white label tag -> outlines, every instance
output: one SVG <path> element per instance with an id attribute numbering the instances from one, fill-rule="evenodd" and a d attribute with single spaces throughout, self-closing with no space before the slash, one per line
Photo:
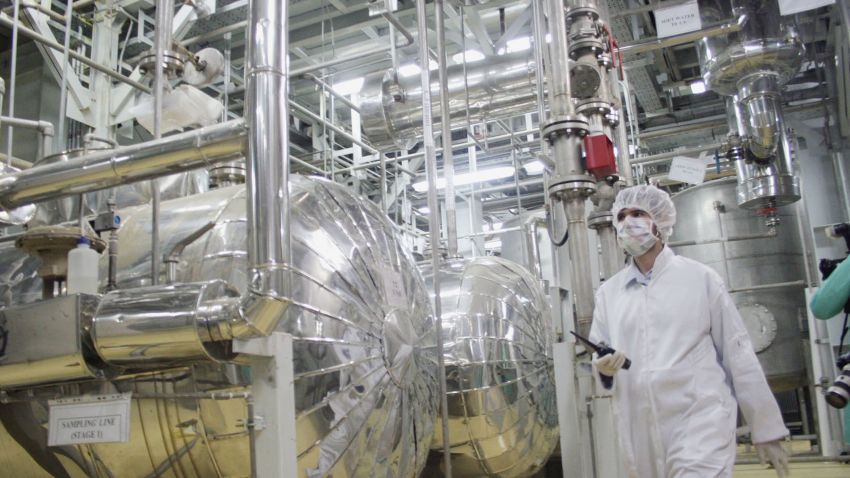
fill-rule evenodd
<path id="1" fill-rule="evenodd" d="M 702 28 L 697 0 L 694 0 L 690 2 L 669 7 L 662 7 L 654 10 L 658 38 L 662 38 L 681 34 L 699 30 Z"/>
<path id="2" fill-rule="evenodd" d="M 403 308 L 407 306 L 407 298 L 401 273 L 390 266 L 384 266 L 381 270 L 382 281 L 388 304 L 393 307 Z"/>
<path id="3" fill-rule="evenodd" d="M 72 397 L 49 401 L 49 413 L 48 446 L 55 446 L 88 443 L 129 442 L 130 425 L 130 413 L 131 393 L 120 394 Z"/>
<path id="4" fill-rule="evenodd" d="M 825 6 L 834 4 L 836 0 L 779 0 L 779 6 L 780 14 L 783 16 L 791 15 L 818 8 Z"/>
<path id="5" fill-rule="evenodd" d="M 703 159 L 678 156 L 673 158 L 668 175 L 668 179 L 694 184 L 700 184 L 704 182 L 706 173 L 706 161 Z"/>

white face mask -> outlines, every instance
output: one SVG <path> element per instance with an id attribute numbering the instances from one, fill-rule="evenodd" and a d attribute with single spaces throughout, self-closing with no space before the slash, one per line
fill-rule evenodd
<path id="1" fill-rule="evenodd" d="M 616 228 L 620 245 L 627 253 L 633 257 L 637 257 L 641 256 L 650 250 L 655 244 L 658 239 L 653 232 L 653 223 L 650 219 L 644 218 L 638 218 L 629 216 L 617 224 Z"/>

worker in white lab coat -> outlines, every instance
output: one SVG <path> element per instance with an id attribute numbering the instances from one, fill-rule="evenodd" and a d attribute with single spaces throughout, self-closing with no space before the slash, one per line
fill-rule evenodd
<path id="1" fill-rule="evenodd" d="M 618 352 L 593 359 L 597 372 L 614 378 L 613 391 L 620 444 L 631 478 L 685 478 L 731 477 L 736 453 L 736 422 L 738 405 L 751 430 L 753 442 L 763 463 L 772 465 L 780 477 L 788 476 L 787 457 L 781 443 L 788 433 L 739 314 L 719 275 L 709 267 L 689 259 L 677 256 L 664 243 L 671 234 L 676 215 L 674 205 L 667 194 L 653 186 L 637 186 L 620 191 L 612 209 L 620 244 L 632 258 L 631 264 L 602 285 L 597 292 L 591 340 L 608 344 Z M 632 362 L 630 370 L 620 370 L 627 356 Z"/>

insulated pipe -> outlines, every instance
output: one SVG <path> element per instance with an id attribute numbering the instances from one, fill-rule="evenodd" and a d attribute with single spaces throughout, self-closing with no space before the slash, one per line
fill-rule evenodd
<path id="1" fill-rule="evenodd" d="M 246 133 L 245 120 L 239 119 L 155 140 L 115 149 L 99 151 L 71 160 L 33 168 L 0 179 L 0 207 L 11 209 L 27 204 L 66 197 L 72 195 L 91 192 L 209 166 L 222 162 L 231 161 L 242 157 Z"/>
<path id="2" fill-rule="evenodd" d="M 444 176 L 446 183 L 445 195 L 446 217 L 447 247 L 449 257 L 456 257 L 458 253 L 457 222 L 456 203 L 454 181 L 454 160 L 453 156 L 451 126 L 450 120 L 443 120 L 441 124 L 441 138 L 443 149 Z M 448 86 L 447 61 L 445 43 L 444 0 L 435 0 L 435 8 L 437 39 L 437 47 L 440 93 L 440 118 L 450 118 L 450 98 Z"/>
<path id="3" fill-rule="evenodd" d="M 154 104 L 153 109 L 153 129 L 154 141 L 162 138 L 162 117 L 165 80 L 164 61 L 165 51 L 171 49 L 172 43 L 171 28 L 172 30 L 174 4 L 172 0 L 156 0 L 156 22 L 154 46 L 155 50 L 155 65 L 154 70 L 153 93 Z M 153 178 L 150 182 L 151 198 L 151 280 L 153 285 L 159 284 L 161 264 L 159 235 L 160 197 L 160 192 L 157 180 Z M 83 215 L 79 214 L 82 222 Z"/>
<path id="4" fill-rule="evenodd" d="M 248 238 L 249 291 L 241 306 L 242 320 L 233 325 L 233 336 L 239 338 L 266 336 L 273 332 L 287 308 L 290 289 L 291 246 L 289 178 L 290 168 L 288 153 L 289 133 L 288 78 L 288 2 L 273 0 L 250 0 L 249 5 L 249 24 L 246 78 L 246 111 L 250 131 L 246 164 Z"/>
<path id="5" fill-rule="evenodd" d="M 431 251 L 431 263 L 433 271 L 432 284 L 434 299 L 435 326 L 436 330 L 442 427 L 444 468 L 443 475 L 452 478 L 450 445 L 449 438 L 449 418 L 443 337 L 440 285 L 439 275 L 440 265 L 440 219 L 438 206 L 436 154 L 432 126 L 431 78 L 428 66 L 429 56 L 427 33 L 426 0 L 416 0 L 419 57 L 420 63 L 420 83 L 421 87 L 423 143 L 428 187 L 429 225 L 429 231 Z"/>
<path id="6" fill-rule="evenodd" d="M 624 55 L 633 55 L 662 49 L 694 42 L 705 38 L 728 35 L 728 34 L 740 31 L 745 17 L 737 19 L 732 19 L 712 25 L 706 28 L 696 31 L 663 38 L 652 38 L 624 44 L 620 46 L 619 50 Z"/>

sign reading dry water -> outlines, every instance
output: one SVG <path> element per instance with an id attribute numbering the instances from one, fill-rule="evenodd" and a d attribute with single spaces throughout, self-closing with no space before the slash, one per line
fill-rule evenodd
<path id="1" fill-rule="evenodd" d="M 54 446 L 89 443 L 124 442 L 129 441 L 130 421 L 130 393 L 119 394 L 72 397 L 49 401 L 49 415 L 48 446 Z"/>

